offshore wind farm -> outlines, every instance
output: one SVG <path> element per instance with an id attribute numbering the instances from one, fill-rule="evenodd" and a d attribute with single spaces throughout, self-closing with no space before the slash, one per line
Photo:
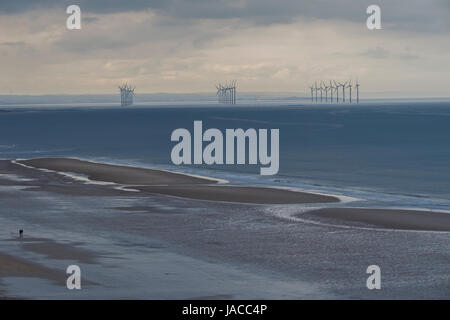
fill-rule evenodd
<path id="1" fill-rule="evenodd" d="M 216 93 L 218 97 L 218 101 L 219 103 L 232 104 L 236 104 L 236 80 L 231 81 L 231 82 L 224 85 L 220 84 L 216 85 L 217 92 Z"/>
<path id="2" fill-rule="evenodd" d="M 319 81 L 319 86 L 317 85 L 317 81 L 309 87 L 310 91 L 311 102 L 314 103 L 346 103 L 346 93 L 348 90 L 348 94 L 347 102 L 351 104 L 354 102 L 352 92 L 353 84 L 352 80 L 347 81 L 342 83 L 334 80 L 329 80 L 328 85 L 326 81 Z M 357 79 L 354 86 L 356 90 L 356 104 L 359 104 L 360 100 L 360 91 L 359 93 L 360 84 Z M 340 87 L 342 90 L 341 100 L 339 99 L 339 95 Z M 330 93 L 330 99 L 328 99 L 328 93 Z M 333 101 L 333 96 L 335 98 Z"/>

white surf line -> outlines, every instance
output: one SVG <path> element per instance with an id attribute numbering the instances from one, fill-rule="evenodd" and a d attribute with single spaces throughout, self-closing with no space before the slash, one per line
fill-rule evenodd
<path id="1" fill-rule="evenodd" d="M 53 171 L 55 172 L 62 175 L 66 176 L 75 180 L 84 182 L 85 184 L 104 185 L 114 185 L 117 183 L 104 181 L 98 180 L 92 180 L 90 179 L 86 176 L 74 173 L 69 172 L 65 172 Z"/>
<path id="2" fill-rule="evenodd" d="M 62 159 L 73 159 L 81 161 L 88 162 L 96 164 L 100 164 L 116 166 L 120 166 L 132 168 L 144 169 L 148 169 L 156 171 L 160 171 L 169 173 L 174 174 L 187 176 L 213 181 L 219 184 L 225 184 L 230 182 L 224 179 L 217 178 L 211 177 L 195 174 L 181 172 L 173 171 L 166 169 L 158 168 L 146 165 L 140 166 L 128 164 L 124 164 L 116 163 L 109 161 L 101 162 L 93 160 L 74 157 L 66 158 L 63 157 Z M 43 159 L 41 158 L 32 158 L 28 160 L 39 159 Z M 16 159 L 19 160 L 26 160 L 28 159 Z"/>
<path id="3" fill-rule="evenodd" d="M 274 215 L 282 219 L 313 225 L 324 227 L 328 227 L 351 230 L 361 230 L 381 232 L 398 232 L 421 233 L 428 233 L 445 234 L 449 234 L 449 231 L 420 230 L 394 229 L 382 227 L 373 228 L 369 227 L 353 226 L 337 224 L 328 223 L 305 219 L 297 217 L 299 214 L 306 213 L 317 210 L 331 208 L 340 208 L 338 207 L 333 207 L 307 207 L 299 208 L 294 212 L 283 212 L 277 211 Z M 389 209 L 387 208 L 377 208 L 357 207 L 353 208 L 360 209 Z M 266 209 L 272 209 L 274 208 L 268 207 Z M 424 211 L 430 212 L 428 209 Z M 433 211 L 436 212 L 443 212 L 441 211 Z"/>
<path id="4" fill-rule="evenodd" d="M 103 164 L 115 166 L 120 166 L 132 168 L 147 169 L 165 172 L 173 174 L 182 175 L 213 181 L 219 183 L 217 184 L 222 184 L 229 183 L 229 181 L 224 179 L 216 178 L 195 174 L 173 171 L 169 170 L 160 168 L 156 168 L 151 166 L 146 165 L 140 166 L 128 164 L 123 164 L 111 162 L 109 161 L 101 162 L 93 160 L 78 158 L 70 157 L 72 158 L 65 158 L 68 159 L 74 159 L 78 160 L 92 163 L 97 164 Z"/>
<path id="5" fill-rule="evenodd" d="M 22 163 L 16 162 L 18 161 L 25 160 L 27 159 L 17 159 L 15 160 L 11 160 L 12 163 L 18 165 L 25 167 L 25 168 L 37 170 L 44 172 L 52 173 L 56 173 L 61 175 L 66 176 L 74 180 L 80 181 L 86 183 L 84 184 L 105 185 L 117 185 L 116 183 L 112 182 L 103 181 L 97 180 L 92 180 L 87 177 L 83 176 L 73 173 L 68 172 L 64 172 L 42 168 L 33 167 Z"/>
<path id="6" fill-rule="evenodd" d="M 198 178 L 213 181 L 217 182 L 217 184 L 225 184 L 229 183 L 229 181 L 225 179 L 216 178 L 205 176 L 194 174 L 181 172 L 177 172 L 163 169 L 152 169 L 154 170 L 158 170 L 170 173 L 184 175 L 196 178 Z"/>
<path id="7" fill-rule="evenodd" d="M 118 186 L 114 187 L 114 189 L 122 191 L 133 192 L 141 192 L 141 190 L 140 190 L 129 188 L 125 185 L 121 185 L 123 186 Z"/>

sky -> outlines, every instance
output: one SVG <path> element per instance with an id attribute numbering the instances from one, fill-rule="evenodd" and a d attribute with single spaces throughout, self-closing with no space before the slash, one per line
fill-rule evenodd
<path id="1" fill-rule="evenodd" d="M 309 96 L 309 86 L 316 81 L 360 81 L 362 91 L 382 96 L 423 97 L 450 97 L 450 0 L 309 0 L 118 0 L 83 0 L 79 1 L 53 0 L 0 0 L 0 94 L 32 95 L 41 94 L 100 94 L 117 93 L 119 84 L 127 81 L 137 87 L 136 93 L 166 93 L 215 92 L 216 83 L 236 79 L 239 92 L 291 92 L 298 95 Z M 81 30 L 67 30 L 66 25 L 66 8 L 73 3 L 81 7 Z M 381 9 L 382 30 L 369 30 L 366 25 L 368 5 L 377 4 Z"/>

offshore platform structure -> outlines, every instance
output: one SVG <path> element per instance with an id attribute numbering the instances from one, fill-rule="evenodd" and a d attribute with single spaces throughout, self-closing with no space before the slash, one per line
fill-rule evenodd
<path id="1" fill-rule="evenodd" d="M 236 104 L 236 82 L 235 80 L 228 84 L 224 85 L 220 84 L 216 85 L 217 91 L 218 101 L 219 103 L 232 104 Z"/>
<path id="2" fill-rule="evenodd" d="M 132 87 L 127 84 L 123 84 L 125 85 L 119 86 L 119 87 L 121 95 L 121 106 L 129 106 L 133 104 L 134 93 L 135 87 L 132 88 Z"/>

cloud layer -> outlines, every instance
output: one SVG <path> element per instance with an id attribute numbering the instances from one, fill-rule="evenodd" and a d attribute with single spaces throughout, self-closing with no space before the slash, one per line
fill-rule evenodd
<path id="1" fill-rule="evenodd" d="M 441 80 L 450 76 L 449 58 L 450 6 L 447 0 L 377 1 L 382 10 L 383 30 L 369 31 L 365 26 L 367 6 L 373 1 L 343 0 L 339 1 L 323 0 L 312 1 L 288 0 L 172 0 L 150 1 L 89 0 L 73 1 L 39 0 L 32 1 L 18 0 L 12 2 L 0 0 L 0 52 L 2 67 L 0 78 L 0 93 L 113 93 L 118 82 L 125 81 L 136 83 L 141 92 L 207 92 L 220 80 L 238 79 L 241 91 L 289 91 L 307 94 L 307 85 L 318 79 L 340 79 L 359 78 L 370 91 L 388 91 L 393 89 L 424 95 L 450 95 Z M 67 4 L 80 4 L 82 11 L 82 30 L 68 31 L 65 26 Z"/>

